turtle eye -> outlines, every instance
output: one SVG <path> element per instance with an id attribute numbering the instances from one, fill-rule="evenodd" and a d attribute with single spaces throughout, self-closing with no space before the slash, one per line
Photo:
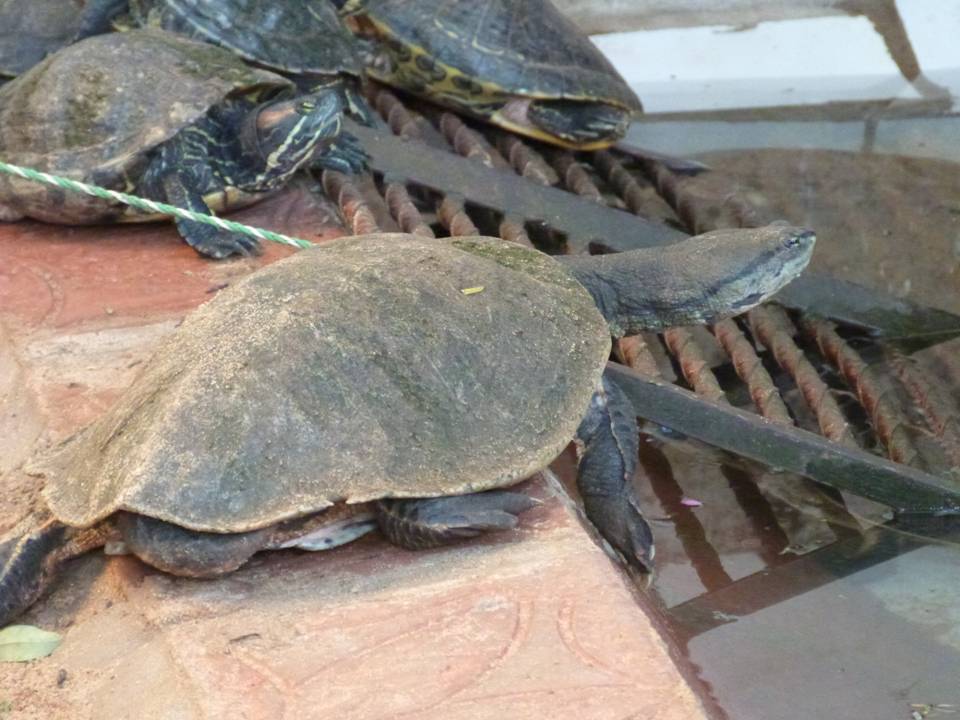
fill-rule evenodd
<path id="1" fill-rule="evenodd" d="M 315 110 L 317 106 L 315 102 L 305 100 L 300 102 L 298 109 L 301 114 L 307 114 Z"/>

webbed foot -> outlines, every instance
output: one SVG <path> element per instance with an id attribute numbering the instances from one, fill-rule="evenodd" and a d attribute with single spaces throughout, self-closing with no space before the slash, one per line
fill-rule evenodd
<path id="1" fill-rule="evenodd" d="M 474 537 L 484 532 L 506 530 L 516 527 L 518 514 L 536 505 L 537 501 L 521 493 L 495 490 L 481 493 L 437 498 L 380 500 L 376 505 L 380 530 L 394 544 L 409 549 L 424 549 Z"/>
<path id="2" fill-rule="evenodd" d="M 654 552 L 652 532 L 640 509 L 633 486 L 633 481 L 638 461 L 639 433 L 632 404 L 619 387 L 604 377 L 602 388 L 595 395 L 577 434 L 583 444 L 577 481 L 587 517 L 610 544 L 632 565 L 646 572 L 652 572 Z"/>
<path id="3" fill-rule="evenodd" d="M 193 221 L 178 220 L 176 224 L 183 239 L 200 254 L 217 259 L 221 259 L 235 254 L 246 256 L 259 253 L 261 249 L 258 240 L 254 237 L 227 231 L 206 224 Z"/>
<path id="4" fill-rule="evenodd" d="M 333 170 L 347 174 L 361 174 L 367 170 L 370 158 L 358 138 L 347 132 L 342 132 L 335 141 L 315 156 L 313 163 L 316 168 Z"/>

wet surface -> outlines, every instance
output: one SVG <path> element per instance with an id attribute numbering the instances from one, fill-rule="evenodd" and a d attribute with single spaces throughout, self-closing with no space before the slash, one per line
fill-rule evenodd
<path id="1" fill-rule="evenodd" d="M 715 197 L 723 190 L 746 197 L 765 220 L 780 217 L 817 229 L 818 245 L 812 267 L 906 298 L 955 312 L 960 308 L 960 167 L 956 141 L 960 128 L 956 99 L 960 62 L 942 43 L 960 24 L 960 3 L 887 2 L 807 5 L 767 16 L 735 2 L 719 3 L 699 28 L 695 10 L 657 17 L 656 31 L 600 38 L 621 59 L 652 113 L 631 129 L 631 141 L 662 151 L 693 155 L 713 169 L 687 185 L 691 193 Z M 638 484 L 658 542 L 658 574 L 645 597 L 660 615 L 716 717 L 746 720 L 949 718 L 960 714 L 960 519 L 896 519 L 797 477 L 740 461 L 660 428 L 647 426 Z M 917 353 L 910 362 L 930 375 L 934 393 L 944 396 L 948 424 L 960 415 L 960 344 L 954 340 Z M 814 360 L 809 346 L 803 347 L 860 443 L 876 449 L 880 418 L 857 407 L 855 386 Z M 956 488 L 960 484 L 956 451 L 937 432 L 913 434 L 922 455 L 928 437 L 940 444 L 937 474 Z M 641 65 L 631 53 L 645 53 L 645 37 L 675 49 L 677 64 Z M 878 392 L 889 400 L 897 394 L 886 381 L 898 366 L 873 362 Z M 805 63 L 783 60 L 801 49 L 789 43 L 816 37 L 820 50 Z M 778 41 L 783 52 L 751 71 L 757 51 L 771 51 Z M 583 10 L 584 22 L 606 27 L 601 3 L 593 14 Z M 721 49 L 714 74 L 703 73 L 705 57 Z M 921 425 L 908 408 L 901 420 L 910 434 Z M 641 90 L 658 73 L 666 75 L 651 94 Z M 791 415 L 804 426 L 798 404 L 790 404 Z M 731 371 L 714 365 L 718 378 Z"/>
<path id="2" fill-rule="evenodd" d="M 960 711 L 960 531 L 948 518 L 920 524 L 890 523 L 887 509 L 824 490 L 801 478 L 738 460 L 657 427 L 645 428 L 637 486 L 658 542 L 656 578 L 631 597 L 614 565 L 595 550 L 567 506 L 539 483 L 533 491 L 550 500 L 510 538 L 414 558 L 369 539 L 321 560 L 293 553 L 255 564 L 225 582 L 204 584 L 156 576 L 133 561 L 87 558 L 76 563 L 74 577 L 29 617 L 67 633 L 64 656 L 3 675 L 30 713 L 95 715 L 104 706 L 119 718 L 144 712 L 139 686 L 150 683 L 148 715 L 163 716 L 162 698 L 181 700 L 180 717 L 235 715 L 231 701 L 253 688 L 250 717 L 275 717 L 285 701 L 298 713 L 345 711 L 343 688 L 389 687 L 389 704 L 355 706 L 347 716 L 473 717 L 516 713 L 518 697 L 530 713 L 555 716 L 558 697 L 576 717 L 690 717 L 697 712 L 633 601 L 658 620 L 686 674 L 715 718 L 778 720 L 953 717 Z M 888 14 L 857 12 L 857 3 L 800 3 L 803 27 L 778 18 L 715 14 L 697 36 L 674 36 L 667 50 L 645 65 L 665 74 L 656 89 L 640 90 L 652 113 L 633 127 L 631 140 L 664 152 L 696 154 L 713 169 L 690 181 L 688 195 L 708 197 L 714 218 L 738 214 L 731 197 L 745 197 L 757 213 L 815 227 L 820 238 L 813 266 L 899 296 L 960 313 L 960 171 L 953 86 L 960 69 L 935 52 L 944 33 L 954 41 L 960 3 L 901 2 L 905 22 L 896 23 L 896 2 L 876 1 Z M 5 523 L 27 507 L 34 485 L 12 468 L 42 433 L 59 437 L 104 411 L 183 313 L 261 261 L 202 264 L 171 233 L 145 228 L 59 230 L 24 224 L 8 237 L 0 277 L 0 309 L 13 331 L 0 341 L 0 388 L 8 401 L 0 418 L 0 469 L 9 490 L 0 501 Z M 960 342 L 926 348 L 913 359 L 935 382 L 887 392 L 883 379 L 903 362 L 868 357 L 880 397 L 906 410 L 892 427 L 863 407 L 857 388 L 806 341 L 798 345 L 857 445 L 884 455 L 884 434 L 904 430 L 919 462 L 954 483 L 960 410 Z M 610 201 L 611 174 L 545 149 L 535 164 L 513 159 L 526 149 L 486 130 L 490 143 L 457 153 L 506 166 L 494 143 L 524 176 L 598 200 L 636 211 L 625 191 Z M 404 227 L 468 233 L 497 226 L 451 195 Z M 355 232 L 394 222 L 382 198 L 365 208 L 356 189 L 332 179 L 326 188 Z M 675 83 L 666 76 L 683 73 L 680 51 L 701 51 L 718 36 L 744 67 L 764 67 L 761 80 L 691 53 L 695 65 L 726 76 Z M 784 397 L 786 415 L 802 428 L 817 430 L 816 419 L 748 324 L 741 323 Z M 300 199 L 292 205 L 259 206 L 249 218 L 313 239 L 333 208 L 294 228 L 284 224 L 305 217 Z M 725 402 L 748 408 L 748 389 L 715 348 L 707 357 Z M 637 174 L 632 188 L 643 213 L 679 225 L 680 207 L 669 208 Z M 469 131 L 447 116 L 434 128 L 420 117 L 416 132 L 457 145 Z M 682 377 L 682 362 L 654 338 L 662 376 Z M 477 677 L 466 678 L 444 659 L 452 648 Z M 767 46 L 778 24 L 781 41 L 797 46 L 779 55 Z M 569 486 L 573 475 L 570 451 L 555 466 Z M 813 37 L 822 38 L 814 63 L 802 64 Z M 54 689 L 61 669 L 70 668 L 66 690 Z M 663 668 L 663 676 L 646 676 L 639 663 Z M 842 23 L 838 32 L 820 33 L 825 20 Z M 830 36 L 848 52 L 831 55 Z M 263 262 L 289 252 L 270 247 Z M 696 26 L 689 18 L 660 28 Z M 417 657 L 407 676 L 396 672 Z"/>

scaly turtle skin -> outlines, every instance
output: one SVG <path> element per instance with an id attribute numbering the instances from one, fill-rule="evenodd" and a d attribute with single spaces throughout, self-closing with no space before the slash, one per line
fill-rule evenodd
<path id="1" fill-rule="evenodd" d="M 92 35 L 108 31 L 112 18 L 126 6 L 125 0 L 0 0 L 0 78 L 17 76 L 41 61 L 48 55 L 71 43 Z"/>
<path id="2" fill-rule="evenodd" d="M 515 515 L 532 504 L 524 495 L 502 490 L 552 462 L 576 433 L 583 445 L 578 481 L 587 514 L 610 543 L 635 565 L 650 568 L 653 541 L 632 486 L 639 444 L 635 413 L 621 390 L 603 377 L 612 335 L 679 322 L 700 322 L 724 313 L 748 309 L 790 281 L 809 262 L 814 240 L 810 231 L 774 226 L 759 230 L 714 232 L 668 248 L 589 258 L 555 258 L 499 239 L 475 237 L 435 240 L 399 234 L 347 238 L 299 253 L 248 276 L 190 315 L 159 350 L 112 410 L 30 471 L 46 474 L 46 506 L 0 542 L 0 626 L 37 599 L 65 558 L 109 541 L 168 573 L 207 577 L 236 569 L 258 550 L 294 546 L 322 549 L 356 537 L 377 524 L 389 540 L 405 547 L 426 547 L 515 525 Z M 479 286 L 483 292 L 464 294 L 463 288 Z"/>
<path id="3" fill-rule="evenodd" d="M 341 10 L 352 30 L 370 43 L 368 74 L 378 80 L 516 132 L 564 147 L 587 150 L 606 147 L 623 137 L 632 115 L 641 111 L 641 103 L 616 70 L 586 37 L 547 0 L 441 0 L 429 3 L 394 0 L 340 0 Z"/>
<path id="4" fill-rule="evenodd" d="M 342 81 L 349 112 L 364 124 L 372 125 L 374 114 L 357 90 L 363 76 L 363 65 L 357 52 L 355 40 L 343 24 L 329 0 L 284 0 L 267 3 L 260 0 L 131 0 L 129 20 L 142 27 L 156 27 L 220 46 L 261 67 L 289 76 L 307 92 L 336 80 Z M 352 135 L 342 134 L 335 146 L 317 158 L 321 166 L 345 172 L 351 172 L 357 163 L 365 161 L 366 156 L 357 140 Z"/>
<path id="5" fill-rule="evenodd" d="M 247 66 L 230 52 L 159 30 L 140 30 L 93 37 L 63 49 L 0 89 L 0 157 L 9 162 L 165 202 L 202 213 L 229 209 L 255 201 L 276 190 L 339 134 L 343 107 L 342 94 L 337 86 L 300 96 L 291 82 L 279 75 Z M 11 219 L 23 216 L 54 223 L 79 224 L 156 219 L 113 203 L 5 176 L 0 177 L 0 217 Z M 216 258 L 256 248 L 256 240 L 191 221 L 176 220 L 182 237 L 199 252 Z"/>

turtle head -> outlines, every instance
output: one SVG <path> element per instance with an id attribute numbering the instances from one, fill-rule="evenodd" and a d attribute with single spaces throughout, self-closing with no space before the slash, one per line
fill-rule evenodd
<path id="1" fill-rule="evenodd" d="M 294 98 L 271 102 L 260 107 L 254 112 L 252 132 L 244 133 L 242 139 L 245 145 L 245 151 L 254 157 L 259 156 L 262 166 L 261 178 L 284 178 L 297 170 L 314 155 L 318 147 L 331 143 L 340 133 L 344 109 L 346 104 L 341 83 L 333 83 L 308 94 L 300 95 Z"/>
<path id="2" fill-rule="evenodd" d="M 708 323 L 725 317 L 742 313 L 763 302 L 799 275 L 810 261 L 816 240 L 814 231 L 782 224 L 772 224 L 762 228 L 716 230 L 670 246 L 588 257 L 568 257 L 560 259 L 593 297 L 615 336 L 681 325 Z"/>

